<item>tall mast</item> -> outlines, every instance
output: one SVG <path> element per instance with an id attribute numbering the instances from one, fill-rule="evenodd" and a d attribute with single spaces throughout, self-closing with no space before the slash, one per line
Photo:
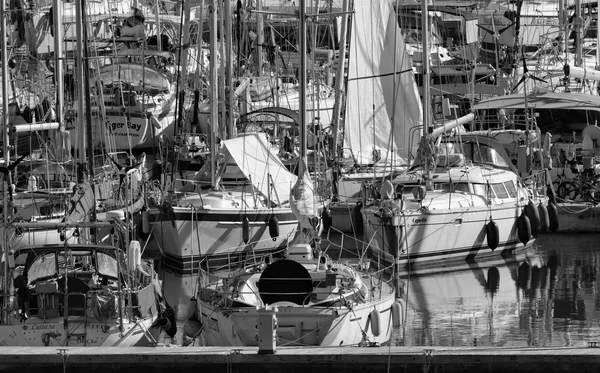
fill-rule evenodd
<path id="1" fill-rule="evenodd" d="M 341 118 L 342 102 L 341 91 L 342 91 L 345 78 L 345 63 L 341 63 L 346 60 L 346 41 L 348 20 L 349 0 L 343 0 L 343 9 L 339 47 L 340 49 L 338 62 L 338 67 L 336 72 L 335 89 L 336 94 L 335 99 L 333 121 L 333 137 L 332 150 L 337 157 L 337 151 L 339 139 L 341 132 L 340 124 Z"/>
<path id="2" fill-rule="evenodd" d="M 216 61 L 217 49 L 217 0 L 210 0 L 209 12 L 210 16 L 210 106 L 210 117 L 211 139 L 210 147 L 211 153 L 211 185 L 214 189 L 216 186 L 217 156 L 217 143 L 216 143 L 218 127 L 218 81 Z"/>
<path id="3" fill-rule="evenodd" d="M 429 94 L 430 90 L 429 74 L 430 64 L 430 59 L 428 39 L 429 34 L 428 29 L 429 29 L 428 24 L 429 23 L 428 16 L 428 0 L 422 0 L 422 26 L 423 70 L 422 74 L 423 84 L 422 93 L 423 119 L 423 138 L 429 138 L 431 129 L 430 122 L 430 98 Z M 429 189 L 431 181 L 431 174 L 429 161 L 425 156 L 424 161 L 424 168 L 427 174 L 427 188 Z"/>
<path id="4" fill-rule="evenodd" d="M 2 133 L 3 151 L 5 163 L 7 167 L 10 161 L 9 140 L 9 127 L 8 118 L 9 110 L 8 99 L 9 95 L 8 90 L 8 52 L 6 36 L 7 24 L 7 16 L 6 1 L 0 1 L 0 16 L 2 20 L 0 49 L 1 57 L 2 83 Z M 8 237 L 7 230 L 4 229 L 3 239 L 4 255 L 6 255 L 4 262 L 4 294 L 10 287 L 10 282 L 8 274 Z M 4 175 L 5 180 L 2 184 L 3 188 L 3 211 L 4 223 L 9 222 L 9 210 L 8 201 L 9 185 L 10 179 L 9 175 Z M 8 318 L 8 312 L 3 313 L 5 318 Z"/>
<path id="5" fill-rule="evenodd" d="M 233 66 L 232 45 L 233 41 L 232 36 L 233 28 L 232 21 L 231 0 L 224 1 L 225 32 L 225 46 L 226 50 L 225 57 L 226 68 L 225 75 L 225 91 L 226 95 L 225 98 L 227 105 L 226 111 L 227 129 L 229 138 L 233 138 L 235 133 L 233 110 L 234 103 L 233 74 Z"/>
<path id="6" fill-rule="evenodd" d="M 298 176 L 302 178 L 305 170 L 303 170 L 303 164 L 306 159 L 307 154 L 306 147 L 306 86 L 306 65 L 307 51 L 306 38 L 307 34 L 306 27 L 306 0 L 300 0 L 299 5 L 299 70 L 298 74 L 299 80 L 299 114 L 300 136 L 300 156 L 301 162 L 299 162 Z M 339 66 L 343 66 L 342 62 Z"/>
<path id="7" fill-rule="evenodd" d="M 80 0 L 81 2 L 82 18 L 81 18 L 83 26 L 82 31 L 83 42 L 82 44 L 83 50 L 82 71 L 84 76 L 83 85 L 84 95 L 86 102 L 86 106 L 88 110 L 86 110 L 85 123 L 86 130 L 87 156 L 88 175 L 91 181 L 94 177 L 94 153 L 92 133 L 92 128 L 91 101 L 89 74 L 89 55 L 87 27 L 85 3 L 86 0 Z M 92 222 L 96 222 L 96 209 L 92 207 L 90 219 Z M 95 202 L 95 188 L 91 188 L 94 200 Z M 92 238 L 93 242 L 95 242 L 95 234 Z"/>
<path id="8" fill-rule="evenodd" d="M 78 99 L 77 97 L 77 120 L 76 124 L 77 130 L 77 144 L 76 148 L 78 152 L 77 156 L 78 160 L 77 175 L 77 182 L 84 182 L 84 172 L 86 159 L 85 148 L 85 134 L 86 130 L 84 112 L 85 114 L 84 75 L 83 71 L 84 67 L 84 57 L 82 37 L 83 35 L 83 22 L 82 1 L 86 0 L 77 0 L 75 7 L 76 19 L 81 21 L 76 23 L 76 45 L 75 68 Z"/>
<path id="9" fill-rule="evenodd" d="M 54 68 L 55 66 L 54 76 L 56 83 L 56 119 L 60 127 L 60 132 L 64 131 L 63 119 L 64 101 L 64 68 L 63 59 L 62 28 L 62 2 L 58 0 L 53 0 L 53 12 L 54 42 L 54 55 L 55 61 Z"/>
<path id="10" fill-rule="evenodd" d="M 262 0 L 257 0 L 256 5 L 257 14 L 256 25 L 257 29 L 256 46 L 256 67 L 257 71 L 256 72 L 258 77 L 262 76 L 263 53 L 264 35 L 264 27 L 262 9 Z M 302 55 L 300 55 L 300 59 L 302 59 Z"/>

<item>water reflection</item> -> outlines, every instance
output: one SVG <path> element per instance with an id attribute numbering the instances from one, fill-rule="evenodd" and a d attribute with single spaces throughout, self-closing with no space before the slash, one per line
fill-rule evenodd
<path id="1" fill-rule="evenodd" d="M 587 341 L 596 340 L 600 330 L 600 284 L 597 271 L 600 266 L 599 235 L 577 235 L 553 234 L 538 238 L 535 245 L 526 250 L 494 262 L 480 263 L 466 263 L 461 270 L 433 274 L 404 276 L 401 280 L 403 294 L 407 302 L 407 321 L 403 337 L 396 337 L 399 345 L 414 346 L 576 346 L 587 347 Z M 178 333 L 172 342 L 179 345 L 190 343 L 184 332 L 188 318 L 192 312 L 190 300 L 195 293 L 196 281 L 195 276 L 183 276 L 163 271 L 163 284 L 168 302 L 174 307 L 178 320 Z"/>

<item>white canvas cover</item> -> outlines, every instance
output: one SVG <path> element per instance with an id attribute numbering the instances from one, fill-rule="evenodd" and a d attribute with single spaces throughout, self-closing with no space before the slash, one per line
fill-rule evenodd
<path id="1" fill-rule="evenodd" d="M 253 186 L 265 196 L 270 196 L 271 201 L 278 202 L 282 204 L 288 201 L 291 187 L 296 183 L 297 177 L 288 170 L 277 156 L 270 151 L 271 146 L 264 133 L 255 133 L 228 140 L 223 141 L 224 151 L 231 157 L 245 177 L 252 181 Z M 269 186 L 270 181 L 274 184 L 269 192 Z"/>
<path id="2" fill-rule="evenodd" d="M 347 156 L 353 155 L 360 165 L 374 163 L 373 148 L 381 152 L 381 162 L 391 162 L 395 165 L 404 165 L 409 153 L 410 130 L 414 127 L 422 128 L 422 106 L 412 70 L 412 66 L 395 14 L 390 4 L 382 1 L 356 0 L 355 5 L 349 56 L 348 91 L 345 120 L 344 146 Z M 421 132 L 416 131 L 412 142 L 415 149 Z"/>
<path id="3" fill-rule="evenodd" d="M 314 191 L 314 185 L 309 174 L 307 164 L 307 159 L 302 157 L 299 161 L 303 163 L 302 169 L 304 170 L 302 178 L 298 178 L 297 182 L 291 190 L 290 193 L 290 204 L 292 211 L 299 221 L 301 228 L 312 230 L 316 229 L 316 222 L 318 222 L 319 213 L 316 199 Z"/>
<path id="4" fill-rule="evenodd" d="M 522 93 L 494 97 L 480 102 L 473 107 L 474 110 L 489 110 L 502 109 L 506 110 L 513 109 L 524 109 L 525 106 L 539 110 L 544 109 L 557 109 L 579 110 L 600 111 L 600 96 L 580 93 L 548 92 L 532 93 L 526 96 Z"/>

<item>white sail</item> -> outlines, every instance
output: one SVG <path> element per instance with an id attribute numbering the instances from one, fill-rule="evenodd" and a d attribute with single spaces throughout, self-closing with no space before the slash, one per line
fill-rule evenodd
<path id="1" fill-rule="evenodd" d="M 419 95 L 412 71 L 412 65 L 392 6 L 386 2 L 363 0 L 356 0 L 355 5 L 349 58 L 348 81 L 348 91 L 345 120 L 344 147 L 348 156 L 353 155 L 360 164 L 374 163 L 377 159 L 373 157 L 374 150 L 380 151 L 380 162 L 391 162 L 395 165 L 403 165 L 410 151 L 410 136 L 412 128 L 422 128 L 422 109 Z M 421 133 L 413 131 L 412 147 L 416 148 Z"/>
<path id="2" fill-rule="evenodd" d="M 270 145 L 264 133 L 257 133 L 223 141 L 224 153 L 229 155 L 240 170 L 264 196 L 270 196 L 271 201 L 282 204 L 288 201 L 290 188 L 296 183 L 297 177 L 288 171 L 279 158 L 271 152 Z M 226 160 L 225 164 L 229 165 L 232 163 Z"/>

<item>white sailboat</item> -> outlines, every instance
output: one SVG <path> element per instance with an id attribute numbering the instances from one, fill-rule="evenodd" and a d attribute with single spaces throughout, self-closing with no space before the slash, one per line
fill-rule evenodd
<path id="1" fill-rule="evenodd" d="M 376 198 L 366 200 L 363 210 L 364 228 L 367 241 L 371 241 L 387 254 L 383 256 L 386 261 L 396 263 L 399 271 L 412 270 L 418 267 L 433 267 L 440 268 L 457 262 L 501 254 L 492 252 L 499 247 L 503 250 L 513 250 L 530 244 L 540 230 L 547 229 L 550 225 L 544 190 L 545 173 L 534 174 L 527 180 L 521 179 L 501 143 L 490 137 L 469 138 L 461 133 L 459 120 L 452 126 L 443 126 L 433 129 L 430 119 L 430 98 L 428 94 L 423 94 L 424 128 L 417 155 L 410 171 L 391 181 L 384 182 Z M 427 5 L 423 4 L 423 34 L 427 35 Z M 423 76 L 428 77 L 429 56 L 425 53 L 423 67 Z M 454 126 L 459 136 L 444 136 Z M 429 78 L 424 78 L 424 92 L 428 92 Z M 423 37 L 423 49 L 427 50 L 427 37 Z M 554 225 L 557 217 L 552 215 Z"/>
<path id="2" fill-rule="evenodd" d="M 163 205 L 162 209 L 149 210 L 149 221 L 153 223 L 152 231 L 158 246 L 162 249 L 166 266 L 177 273 L 195 273 L 201 261 L 206 262 L 202 265 L 213 268 L 226 265 L 236 256 L 241 262 L 245 257 L 284 248 L 295 235 L 298 227 L 298 221 L 289 204 L 289 191 L 296 181 L 296 176 L 290 173 L 276 156 L 270 152 L 270 146 L 264 134 L 254 134 L 223 141 L 220 155 L 223 159 L 216 172 L 220 177 L 219 189 L 205 189 L 211 187 L 210 165 L 206 164 L 180 191 L 180 196 L 172 200 L 173 205 Z"/>
<path id="3" fill-rule="evenodd" d="M 92 186 L 82 181 L 74 191 L 66 214 L 60 222 L 47 221 L 19 222 L 13 218 L 7 188 L 13 168 L 9 165 L 4 171 L 4 218 L 2 250 L 2 277 L 0 319 L 0 345 L 7 346 L 132 346 L 140 344 L 155 344 L 159 332 L 176 321 L 167 312 L 168 307 L 161 294 L 160 284 L 152 263 L 142 262 L 139 242 L 129 241 L 129 226 L 117 220 L 103 223 L 86 222 L 89 213 L 96 210 Z M 94 243 L 92 231 L 115 229 L 110 236 L 110 242 Z M 78 66 L 82 70 L 81 30 L 78 26 Z M 15 242 L 9 235 L 13 232 L 26 232 L 28 239 Z M 8 132 L 5 129 L 3 141 L 5 158 L 9 161 Z M 2 30 L 6 28 L 5 3 L 0 4 L 0 14 L 3 24 Z M 5 59 L 2 64 L 3 82 L 7 81 L 7 67 Z M 6 56 L 6 37 L 2 34 L 2 54 Z M 82 5 L 81 1 L 76 8 L 82 21 Z M 8 129 L 7 116 L 4 116 L 4 126 Z M 85 154 L 81 151 L 79 160 L 85 160 Z M 78 75 L 83 82 L 83 74 Z M 84 95 L 80 88 L 80 98 Z"/>
<path id="4" fill-rule="evenodd" d="M 286 249 L 284 257 L 279 259 L 268 256 L 249 258 L 236 271 L 224 273 L 202 272 L 198 284 L 196 316 L 203 326 L 199 331 L 207 345 L 257 346 L 265 352 L 272 352 L 276 346 L 368 346 L 388 342 L 391 337 L 391 327 L 393 320 L 399 321 L 399 308 L 393 306 L 395 302 L 395 290 L 391 283 L 382 280 L 382 272 L 372 273 L 368 271 L 368 260 L 365 254 L 357 265 L 331 260 L 327 252 L 322 251 L 318 243 L 318 225 L 319 215 L 306 162 L 306 129 L 301 126 L 299 175 L 303 175 L 290 193 L 294 213 L 298 218 L 308 243 L 300 239 Z M 301 0 L 299 6 L 300 51 L 303 56 L 306 49 L 306 0 Z M 306 82 L 306 64 L 300 63 L 301 98 Z M 260 321 L 265 315 L 278 325 L 273 327 L 273 323 Z M 305 118 L 305 107 L 301 104 L 300 118 Z"/>
<path id="5" fill-rule="evenodd" d="M 63 243 L 27 246 L 23 245 L 4 252 L 3 260 L 5 265 L 3 291 L 2 325 L 0 323 L 0 346 L 59 346 L 128 347 L 140 345 L 155 345 L 162 330 L 175 323 L 174 317 L 168 317 L 158 277 L 153 268 L 153 264 L 141 260 L 139 243 L 131 245 L 127 252 L 121 248 L 127 237 L 125 224 L 103 223 L 17 223 L 16 227 L 21 229 L 38 228 L 41 224 L 45 229 L 63 232 Z M 103 229 L 116 229 L 113 242 L 106 244 L 77 243 L 79 234 L 88 228 Z"/>
<path id="6" fill-rule="evenodd" d="M 419 94 L 412 70 L 412 64 L 396 19 L 396 13 L 385 4 L 373 3 L 369 1 L 355 1 L 348 60 L 347 96 L 343 126 L 342 167 L 337 184 L 337 201 L 332 202 L 331 209 L 333 226 L 344 231 L 361 231 L 360 219 L 350 219 L 354 214 L 350 213 L 360 201 L 364 182 L 370 180 L 380 180 L 393 177 L 406 170 L 406 161 L 414 156 L 422 125 L 422 113 Z"/>
<path id="7" fill-rule="evenodd" d="M 243 261 L 246 257 L 282 249 L 295 236 L 298 226 L 298 220 L 294 215 L 289 204 L 289 190 L 295 184 L 297 177 L 288 171 L 277 156 L 273 154 L 265 133 L 255 133 L 217 142 L 219 127 L 225 125 L 218 120 L 217 60 L 211 59 L 211 155 L 210 160 L 181 188 L 170 194 L 163 200 L 162 209 L 149 210 L 149 219 L 153 224 L 152 231 L 157 244 L 164 254 L 165 265 L 173 271 L 180 273 L 196 273 L 202 261 L 202 268 L 228 268 L 232 259 Z M 216 55 L 217 39 L 216 25 L 217 21 L 216 8 L 211 8 L 211 55 Z"/>

